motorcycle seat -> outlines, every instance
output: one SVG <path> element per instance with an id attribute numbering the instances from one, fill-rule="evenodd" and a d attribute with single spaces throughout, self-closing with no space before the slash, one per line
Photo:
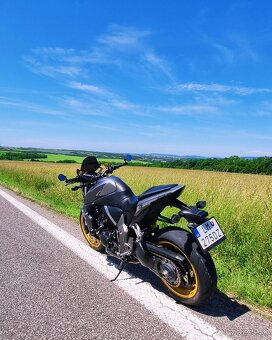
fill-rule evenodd
<path id="1" fill-rule="evenodd" d="M 138 197 L 139 202 L 141 200 L 152 196 L 160 193 L 165 192 L 169 190 L 178 185 L 179 184 L 166 184 L 168 185 L 164 185 L 156 186 L 152 187 L 145 191 L 140 195 Z"/>

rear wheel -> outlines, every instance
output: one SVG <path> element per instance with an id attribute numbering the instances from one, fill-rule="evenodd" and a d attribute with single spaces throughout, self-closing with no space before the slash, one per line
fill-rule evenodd
<path id="1" fill-rule="evenodd" d="M 90 234 L 90 233 L 86 224 L 85 223 L 84 215 L 83 215 L 81 211 L 80 216 L 80 224 L 82 232 L 86 240 L 91 247 L 95 250 L 99 252 L 103 252 L 104 251 L 104 247 L 101 242 L 100 239 Z"/>
<path id="2" fill-rule="evenodd" d="M 188 305 L 199 305 L 205 303 L 211 296 L 216 289 L 217 279 L 216 271 L 211 255 L 202 253 L 194 239 L 193 235 L 184 229 L 174 228 L 165 228 L 159 235 L 156 240 L 157 244 L 180 254 L 184 257 L 184 261 L 180 262 L 174 262 L 171 260 L 166 259 L 162 261 L 161 266 L 162 282 L 167 289 L 170 295 L 176 299 L 176 300 Z"/>

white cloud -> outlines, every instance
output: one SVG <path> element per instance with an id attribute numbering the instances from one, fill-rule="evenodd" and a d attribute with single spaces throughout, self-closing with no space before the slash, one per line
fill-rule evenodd
<path id="1" fill-rule="evenodd" d="M 197 105 L 185 105 L 167 106 L 163 106 L 157 107 L 157 110 L 163 112 L 173 113 L 178 114 L 189 115 L 199 113 L 213 113 L 217 112 L 217 108 L 213 106 L 205 105 L 199 105 L 195 104 Z"/>
<path id="2" fill-rule="evenodd" d="M 23 60 L 28 69 L 34 73 L 40 75 L 44 75 L 48 77 L 54 78 L 63 77 L 74 78 L 79 76 L 83 71 L 81 67 L 75 65 L 63 64 L 58 64 L 54 61 L 55 62 L 51 61 L 40 60 L 36 58 L 32 57 L 24 57 Z"/>
<path id="3" fill-rule="evenodd" d="M 81 83 L 76 81 L 71 81 L 67 83 L 67 86 L 71 88 L 86 92 L 91 93 L 98 95 L 105 95 L 109 94 L 109 92 L 102 88 L 94 85 Z"/>
<path id="4" fill-rule="evenodd" d="M 258 52 L 256 38 L 245 34 L 240 31 L 232 30 L 228 29 L 228 31 L 221 34 L 220 40 L 216 39 L 213 35 L 205 35 L 205 33 L 201 32 L 202 39 L 202 43 L 208 47 L 210 55 L 209 58 L 215 61 L 220 64 L 225 64 L 232 65 L 238 62 L 249 61 L 254 63 L 260 59 Z"/>
<path id="5" fill-rule="evenodd" d="M 34 49 L 32 50 L 34 54 L 40 55 L 44 55 L 46 57 L 50 56 L 52 57 L 59 58 L 63 58 L 63 56 L 72 55 L 76 53 L 76 50 L 72 48 L 54 47 L 43 47 L 45 48 L 40 48 Z"/>
<path id="6" fill-rule="evenodd" d="M 267 93 L 272 93 L 272 89 L 268 88 L 253 88 L 241 86 L 234 86 L 215 83 L 207 84 L 209 83 L 182 83 L 184 84 L 179 84 L 173 87 L 170 87 L 168 90 L 173 93 L 186 92 L 202 92 L 225 93 L 229 93 L 238 95 L 243 96 L 256 94 Z"/>
<path id="7" fill-rule="evenodd" d="M 51 47 L 45 47 L 33 49 L 31 55 L 23 58 L 25 65 L 34 73 L 62 80 L 68 79 L 73 80 L 78 82 L 83 79 L 88 81 L 88 71 L 92 75 L 93 80 L 98 75 L 96 65 L 103 65 L 112 67 L 123 75 L 136 79 L 140 78 L 145 82 L 147 78 L 157 80 L 159 75 L 164 75 L 173 83 L 174 79 L 169 62 L 158 54 L 150 43 L 151 32 L 147 30 L 124 26 L 116 25 L 111 25 L 106 33 L 94 39 L 89 49 L 77 50 L 73 48 Z M 90 87 L 85 89 L 94 92 L 95 88 Z"/>
<path id="8" fill-rule="evenodd" d="M 111 48 L 123 49 L 124 48 L 139 48 L 142 44 L 142 40 L 150 34 L 150 32 L 145 30 L 138 30 L 134 28 L 130 27 L 123 26 L 117 25 L 111 25 L 109 29 L 108 33 L 101 36 L 96 41 Z"/>
<path id="9" fill-rule="evenodd" d="M 0 97 L 0 106 L 6 106 L 12 108 L 16 108 L 17 111 L 23 111 L 32 112 L 36 113 L 41 114 L 56 116 L 68 116 L 67 112 L 60 110 L 53 109 L 48 107 L 42 106 L 35 103 L 25 101 L 15 100 L 12 98 Z"/>
<path id="10" fill-rule="evenodd" d="M 211 43 L 212 48 L 213 47 L 219 52 L 220 58 L 217 57 L 217 59 L 219 59 L 220 63 L 223 59 L 223 61 L 231 64 L 232 63 L 235 61 L 236 57 L 235 51 L 232 49 L 228 47 L 218 43 Z"/>
<path id="11" fill-rule="evenodd" d="M 161 58 L 152 51 L 147 51 L 145 55 L 145 57 L 146 61 L 152 65 L 160 70 L 164 75 L 170 79 L 170 80 L 175 81 L 169 65 L 166 60 L 165 60 Z"/>
<path id="12" fill-rule="evenodd" d="M 103 103 L 105 102 L 100 100 L 95 99 L 91 100 L 87 100 L 89 99 L 87 98 L 84 99 L 71 97 L 61 98 L 60 104 L 64 107 L 66 111 L 71 112 L 71 116 L 72 115 L 76 114 L 77 116 L 81 115 L 90 116 L 104 117 L 108 117 L 110 113 L 107 103 Z"/>
<path id="13" fill-rule="evenodd" d="M 119 99 L 115 99 L 113 100 L 112 101 L 112 105 L 119 109 L 126 110 L 134 110 L 139 108 L 140 107 L 135 104 L 124 101 L 118 100 Z"/>

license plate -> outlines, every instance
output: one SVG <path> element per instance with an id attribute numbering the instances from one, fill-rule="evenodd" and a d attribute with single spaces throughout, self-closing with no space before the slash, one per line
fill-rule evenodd
<path id="1" fill-rule="evenodd" d="M 193 229 L 193 232 L 199 245 L 204 253 L 208 252 L 210 250 L 216 246 L 220 243 L 226 238 L 222 230 L 219 225 L 215 219 L 216 218 L 212 218 L 197 227 Z"/>

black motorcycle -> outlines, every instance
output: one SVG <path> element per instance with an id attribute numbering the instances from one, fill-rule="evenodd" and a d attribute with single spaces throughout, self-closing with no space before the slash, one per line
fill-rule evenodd
<path id="1" fill-rule="evenodd" d="M 214 217 L 208 218 L 208 212 L 204 211 L 206 201 L 198 201 L 195 206 L 189 206 L 178 199 L 186 186 L 176 184 L 160 185 L 148 189 L 139 196 L 135 196 L 131 189 L 119 178 L 115 176 L 110 176 L 115 170 L 125 165 L 131 160 L 131 156 L 127 156 L 122 164 L 113 166 L 107 165 L 104 171 L 98 164 L 88 172 L 88 160 L 77 172 L 77 177 L 68 180 L 65 175 L 59 175 L 59 180 L 64 181 L 68 184 L 80 183 L 71 190 L 83 189 L 83 205 L 80 215 L 80 223 L 82 231 L 89 245 L 97 251 L 104 252 L 121 260 L 119 267 L 119 272 L 114 281 L 124 268 L 127 263 L 139 263 L 148 268 L 159 277 L 171 296 L 183 303 L 189 305 L 200 305 L 209 299 L 216 288 L 217 276 L 214 263 L 208 251 L 223 241 L 226 237 Z M 178 212 L 171 217 L 162 216 L 163 209 L 168 206 L 176 208 Z M 188 230 L 172 226 L 184 217 L 188 223 Z M 167 227 L 159 228 L 158 221 L 166 223 Z M 94 157 L 89 157 L 93 163 Z"/>

